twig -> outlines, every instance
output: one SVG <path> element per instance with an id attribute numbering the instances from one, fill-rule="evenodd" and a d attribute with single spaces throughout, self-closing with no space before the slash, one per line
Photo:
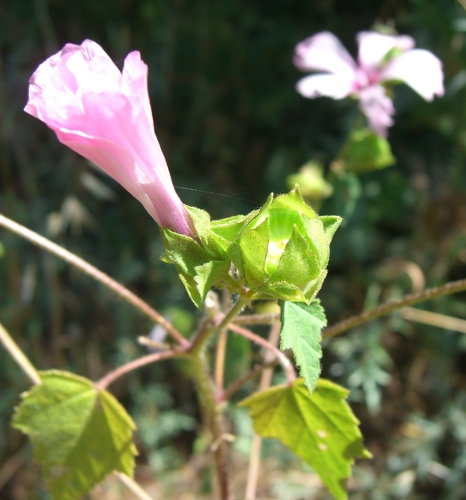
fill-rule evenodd
<path id="1" fill-rule="evenodd" d="M 105 375 L 105 376 L 94 384 L 95 388 L 100 391 L 104 390 L 113 382 L 118 378 L 127 373 L 145 365 L 168 359 L 179 357 L 186 357 L 185 351 L 179 350 L 170 350 L 172 351 L 156 352 L 133 360 L 119 367 Z"/>
<path id="2" fill-rule="evenodd" d="M 259 325 L 268 324 L 272 324 L 280 318 L 280 313 L 273 313 L 271 314 L 264 314 L 244 315 L 238 316 L 232 321 L 236 324 L 243 324 L 250 325 L 261 324 Z"/>
<path id="3" fill-rule="evenodd" d="M 218 390 L 222 392 L 224 383 L 224 376 L 226 353 L 228 335 L 228 331 L 225 327 L 219 333 L 216 349 L 215 364 L 214 379 Z M 231 293 L 228 289 L 224 289 L 222 295 L 222 310 L 224 314 L 227 314 L 231 301 Z"/>
<path id="4" fill-rule="evenodd" d="M 83 259 L 54 243 L 46 238 L 0 214 L 0 225 L 64 260 L 79 269 L 115 292 L 122 298 L 157 323 L 164 327 L 167 331 L 181 346 L 185 347 L 189 346 L 189 341 L 169 322 L 152 307 L 124 286 Z"/>
<path id="5" fill-rule="evenodd" d="M 8 352 L 17 363 L 23 371 L 28 377 L 34 385 L 39 385 L 42 383 L 39 374 L 35 368 L 20 348 L 1 324 L 0 325 L 0 340 L 3 345 Z"/>
<path id="6" fill-rule="evenodd" d="M 220 331 L 218 338 L 216 350 L 215 365 L 215 372 L 214 376 L 216 385 L 219 391 L 223 390 L 223 385 L 226 354 L 226 349 L 228 337 L 228 330 L 229 329 L 225 328 Z"/>
<path id="7" fill-rule="evenodd" d="M 5 462 L 0 470 L 0 492 L 12 477 L 28 459 L 31 452 L 30 445 L 28 441 L 27 441 Z"/>
<path id="8" fill-rule="evenodd" d="M 262 346 L 273 353 L 276 357 L 283 368 L 289 385 L 291 385 L 296 379 L 296 374 L 292 364 L 285 354 L 279 350 L 279 349 L 263 338 L 249 330 L 246 329 L 232 323 L 230 323 L 228 327 L 231 331 L 235 332 Z"/>
<path id="9" fill-rule="evenodd" d="M 231 308 L 229 312 L 224 316 L 219 315 L 219 316 L 207 319 L 202 327 L 195 335 L 188 351 L 194 354 L 202 349 L 206 341 L 214 331 L 220 331 L 226 327 L 241 311 L 245 305 L 248 299 L 240 296 L 235 304 Z"/>
<path id="10" fill-rule="evenodd" d="M 260 465 L 260 459 L 262 444 L 262 438 L 258 434 L 254 433 L 250 454 L 250 458 L 248 470 L 247 482 L 245 496 L 245 500 L 256 500 L 257 486 L 259 477 Z M 271 345 L 277 347 L 279 341 L 281 324 L 278 320 L 271 326 L 268 340 Z M 268 368 L 262 372 L 259 388 L 260 391 L 267 389 L 271 385 L 273 373 L 273 368 Z"/>
<path id="11" fill-rule="evenodd" d="M 466 334 L 466 320 L 461 319 L 441 314 L 414 308 L 408 307 L 401 311 L 401 317 L 406 320 L 409 320 L 434 326 L 448 330 L 452 330 Z"/>
<path id="12" fill-rule="evenodd" d="M 126 487 L 136 495 L 138 499 L 143 500 L 154 500 L 135 482 L 136 481 L 125 474 L 121 472 L 115 471 L 114 474 Z"/>
<path id="13" fill-rule="evenodd" d="M 219 397 L 219 401 L 226 401 L 235 393 L 242 387 L 251 380 L 259 376 L 262 372 L 268 368 L 274 368 L 278 364 L 278 360 L 274 359 L 273 361 L 257 366 L 247 374 L 231 383 L 223 392 Z"/>
<path id="14" fill-rule="evenodd" d="M 428 300 L 455 293 L 466 290 L 466 279 L 450 282 L 438 287 L 429 288 L 421 292 L 410 294 L 398 300 L 391 301 L 381 305 L 373 309 L 359 314 L 337 323 L 334 325 L 325 329 L 322 335 L 324 339 L 338 335 L 348 330 L 405 307 Z"/>

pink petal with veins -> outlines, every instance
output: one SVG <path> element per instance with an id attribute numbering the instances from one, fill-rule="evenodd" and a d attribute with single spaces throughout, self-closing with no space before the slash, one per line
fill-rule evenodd
<path id="1" fill-rule="evenodd" d="M 94 42 L 87 40 L 80 45 L 68 44 L 59 52 L 42 63 L 30 79 L 29 98 L 25 111 L 46 123 L 57 134 L 58 140 L 91 161 L 113 178 L 141 202 L 157 223 L 174 231 L 189 236 L 193 235 L 192 222 L 183 204 L 175 192 L 166 162 L 155 134 L 147 87 L 147 65 L 141 60 L 139 52 L 132 52 L 126 57 L 122 74 L 102 48 Z"/>
<path id="2" fill-rule="evenodd" d="M 338 39 L 331 32 L 321 32 L 303 41 L 296 46 L 294 56 L 294 63 L 301 71 L 321 71 L 337 75 L 349 80 L 355 77 L 355 72 L 357 68 L 356 63 Z"/>
<path id="3" fill-rule="evenodd" d="M 330 74 L 318 74 L 304 77 L 297 82 L 296 88 L 299 93 L 305 97 L 311 98 L 325 96 L 337 99 L 341 99 L 351 94 L 354 89 L 354 83 L 353 79 L 346 79 L 342 76 Z"/>
<path id="4" fill-rule="evenodd" d="M 394 124 L 393 123 L 392 117 L 395 111 L 394 109 L 392 100 L 386 96 L 385 91 L 380 85 L 372 85 L 360 91 L 359 98 L 359 106 L 361 110 L 367 117 L 370 128 L 374 130 L 375 133 L 381 136 L 386 136 L 388 127 Z"/>
<path id="5" fill-rule="evenodd" d="M 427 101 L 432 101 L 435 95 L 441 97 L 444 93 L 442 63 L 437 57 L 427 50 L 420 49 L 416 49 L 407 52 L 392 60 L 383 70 L 381 74 L 382 81 L 393 80 L 398 80 L 407 84 Z"/>
<path id="6" fill-rule="evenodd" d="M 402 52 L 412 49 L 415 45 L 414 39 L 409 36 L 393 36 L 382 34 L 375 32 L 365 32 L 358 33 L 357 38 L 359 47 L 358 60 L 361 67 L 366 71 L 373 72 L 379 70 L 382 66 L 383 60 L 392 49 L 397 48 Z"/>

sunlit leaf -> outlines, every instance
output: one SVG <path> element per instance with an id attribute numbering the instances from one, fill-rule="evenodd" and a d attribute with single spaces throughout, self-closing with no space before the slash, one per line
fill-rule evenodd
<path id="1" fill-rule="evenodd" d="M 304 303 L 281 302 L 281 319 L 282 323 L 280 348 L 283 350 L 288 349 L 292 349 L 297 363 L 300 367 L 300 372 L 308 389 L 312 392 L 315 387 L 321 371 L 320 359 L 322 355 L 321 342 L 321 330 L 327 323 L 324 311 L 318 300 L 313 300 L 309 306 Z"/>
<path id="2" fill-rule="evenodd" d="M 29 435 L 34 449 L 34 458 L 40 465 L 53 500 L 77 500 L 113 471 L 120 471 L 132 477 L 134 466 L 134 457 L 137 453 L 131 436 L 136 426 L 124 409 L 112 395 L 106 391 L 98 392 L 90 380 L 65 372 L 54 370 L 40 373 L 42 384 L 34 387 L 23 395 L 13 419 L 13 426 Z"/>
<path id="3" fill-rule="evenodd" d="M 297 379 L 292 386 L 277 386 L 251 396 L 240 404 L 249 408 L 255 432 L 263 437 L 277 438 L 297 455 L 303 459 L 317 472 L 324 483 L 337 500 L 347 500 L 345 484 L 351 473 L 351 466 L 356 457 L 368 458 L 372 456 L 364 446 L 358 425 L 359 423 L 345 399 L 349 392 L 344 388 L 324 379 L 319 379 L 315 390 L 311 395 L 301 379 Z"/>

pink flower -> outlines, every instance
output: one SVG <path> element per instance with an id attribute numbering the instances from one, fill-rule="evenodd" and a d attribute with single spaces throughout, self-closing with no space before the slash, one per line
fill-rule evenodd
<path id="1" fill-rule="evenodd" d="M 155 134 L 147 87 L 147 66 L 141 59 L 139 52 L 131 52 L 125 59 L 123 73 L 119 70 L 102 48 L 95 42 L 87 40 L 80 45 L 66 44 L 64 48 L 41 64 L 30 79 L 29 98 L 25 111 L 46 123 L 56 134 L 59 141 L 94 163 L 119 183 L 139 201 L 159 225 L 188 236 L 195 234 L 190 216 L 175 191 L 165 159 Z"/>
<path id="2" fill-rule="evenodd" d="M 329 32 L 321 32 L 305 40 L 297 45 L 294 56 L 294 64 L 303 71 L 320 71 L 324 72 L 305 77 L 298 81 L 296 90 L 304 96 L 310 98 L 324 96 L 340 99 L 352 95 L 359 99 L 362 112 L 367 116 L 369 125 L 377 134 L 386 136 L 387 128 L 393 124 L 392 118 L 394 111 L 392 100 L 388 97 L 382 84 L 389 81 L 400 81 L 406 83 L 426 100 L 431 101 L 435 95 L 442 96 L 444 92 L 442 65 L 439 59 L 430 52 L 422 49 L 414 49 L 414 40 L 408 36 L 392 36 L 371 32 L 362 32 L 358 34 L 357 39 L 359 46 L 358 65 L 335 36 Z"/>

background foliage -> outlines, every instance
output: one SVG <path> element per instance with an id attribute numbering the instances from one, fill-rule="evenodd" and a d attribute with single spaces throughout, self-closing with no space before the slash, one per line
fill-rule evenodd
<path id="1" fill-rule="evenodd" d="M 163 249 L 158 229 L 142 207 L 121 188 L 63 146 L 43 124 L 22 112 L 27 96 L 27 80 L 37 65 L 68 42 L 79 43 L 87 37 L 100 43 L 120 66 L 129 50 L 139 50 L 149 67 L 149 84 L 157 133 L 183 202 L 209 210 L 214 219 L 247 212 L 261 205 L 270 192 L 286 192 L 286 178 L 312 157 L 326 165 L 336 156 L 357 115 L 355 103 L 325 99 L 305 100 L 294 91 L 294 84 L 301 75 L 291 63 L 294 44 L 320 30 L 332 30 L 355 55 L 355 33 L 383 22 L 415 38 L 418 46 L 433 51 L 444 63 L 446 96 L 427 104 L 406 86 L 395 88 L 396 123 L 389 136 L 398 164 L 388 169 L 366 174 L 335 186 L 335 195 L 323 204 L 319 213 L 345 215 L 345 223 L 334 239 L 328 277 L 320 296 L 330 322 L 410 291 L 466 276 L 466 11 L 454 0 L 353 0 L 269 0 L 193 0 L 79 0 L 0 0 L 0 211 L 79 254 L 143 296 L 187 332 L 197 316 L 173 268 L 158 261 Z M 356 465 L 351 497 L 355 499 L 458 499 L 466 495 L 466 338 L 462 333 L 407 321 L 397 314 L 328 342 L 324 347 L 323 375 L 351 389 L 350 401 L 363 424 L 362 431 L 374 460 Z M 2 230 L 0 234 L 0 318 L 39 369 L 62 368 L 96 379 L 113 366 L 144 352 L 135 342 L 136 336 L 148 333 L 152 326 L 124 304 L 64 264 Z M 198 499 L 210 489 L 202 443 L 194 438 L 199 409 L 181 363 L 144 368 L 111 387 L 112 391 L 128 409 L 139 428 L 139 478 L 156 491 L 192 490 L 195 479 Z M 11 500 L 48 498 L 23 436 L 8 426 L 13 407 L 29 384 L 5 352 L 0 349 L 0 497 Z M 301 465 L 281 450 L 279 462 L 272 442 L 266 447 L 262 489 L 263 497 L 291 499 L 326 498 Z M 242 490 L 250 424 L 241 408 L 230 410 L 232 432 L 247 436 L 236 440 L 233 469 L 238 491 Z M 227 378 L 241 374 L 258 355 L 242 339 L 230 338 Z M 421 305 L 426 309 L 466 319 L 465 293 Z"/>

